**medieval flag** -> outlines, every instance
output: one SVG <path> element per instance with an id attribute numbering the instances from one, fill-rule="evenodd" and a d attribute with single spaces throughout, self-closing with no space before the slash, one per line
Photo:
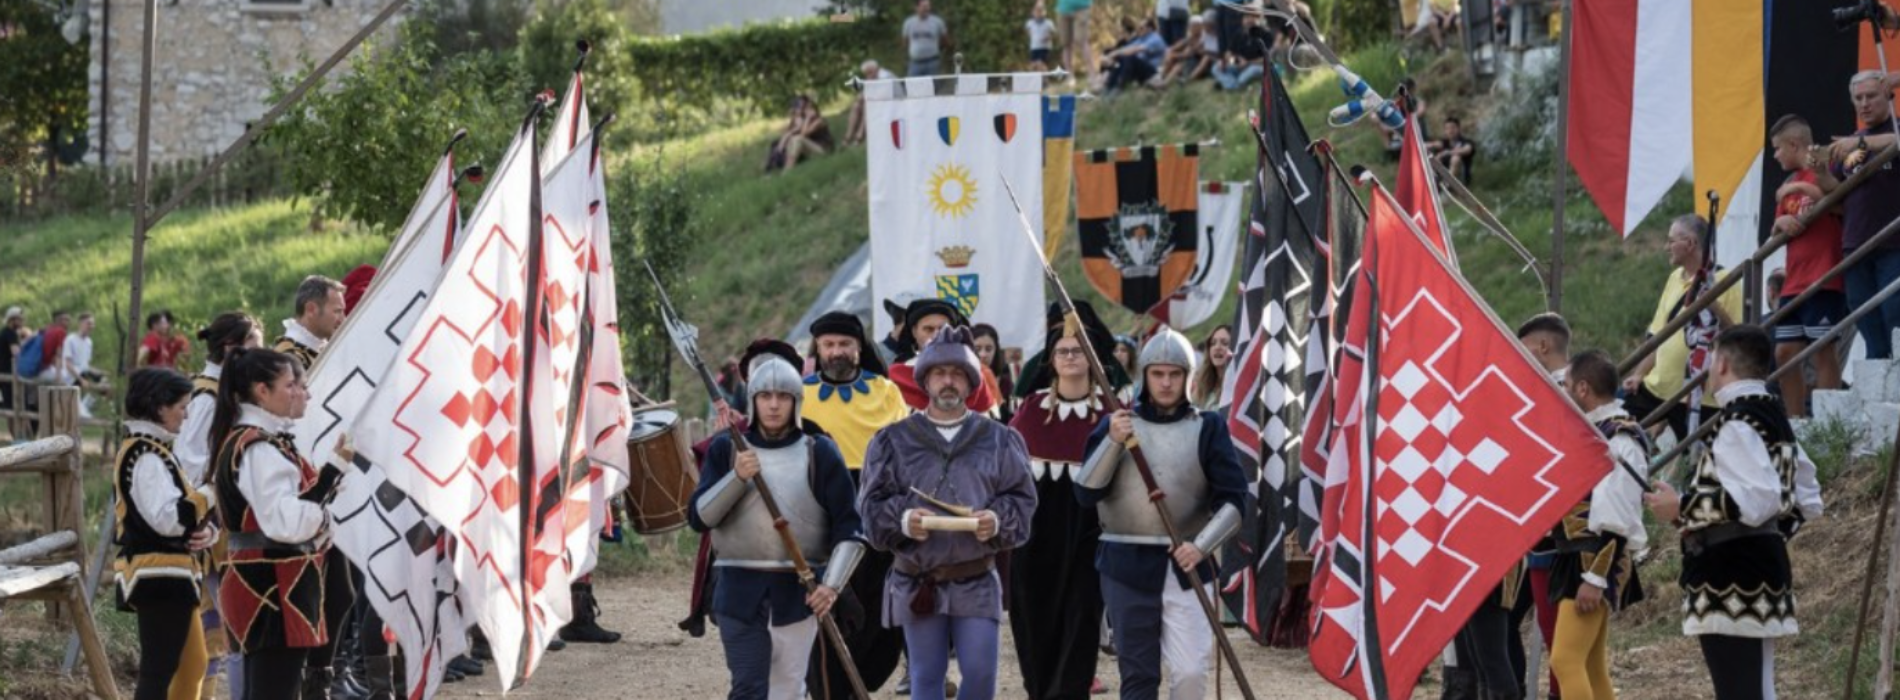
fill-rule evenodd
<path id="1" fill-rule="evenodd" d="M 538 494 L 536 443 L 543 432 L 560 430 L 546 404 L 528 400 L 543 395 L 533 384 L 544 374 L 534 366 L 548 359 L 532 341 L 543 316 L 539 305 L 550 295 L 541 293 L 540 183 L 531 122 L 518 133 L 468 224 L 468 240 L 460 246 L 397 354 L 397 360 L 358 417 L 352 430 L 360 456 L 385 468 L 389 481 L 450 530 L 458 545 L 456 570 L 464 601 L 493 647 L 501 688 L 512 687 L 517 673 L 532 674 L 551 635 L 565 622 L 552 613 L 566 607 L 567 585 L 548 585 L 553 562 L 539 548 L 531 559 L 527 548 L 539 541 L 533 509 L 548 500 Z"/>
<path id="2" fill-rule="evenodd" d="M 1170 297 L 1167 303 L 1155 306 L 1153 316 L 1172 327 L 1185 328 L 1196 326 L 1214 315 L 1223 299 L 1232 291 L 1231 283 L 1239 246 L 1242 206 L 1246 182 L 1202 182 L 1198 188 L 1196 261 L 1188 281 Z"/>
<path id="3" fill-rule="evenodd" d="M 1314 590 L 1317 608 L 1310 648 L 1312 664 L 1329 681 L 1359 698 L 1409 698 L 1418 677 L 1522 553 L 1612 468 L 1604 440 L 1382 188 L 1373 187 L 1367 243 L 1335 390 L 1337 431 L 1329 462 Z"/>
<path id="4" fill-rule="evenodd" d="M 1298 451 L 1301 473 L 1297 489 L 1298 511 L 1297 526 L 1301 552 L 1313 553 L 1317 548 L 1326 469 L 1335 430 L 1333 391 L 1336 377 L 1335 370 L 1348 327 L 1345 310 L 1352 307 L 1353 280 L 1357 277 L 1366 225 L 1366 213 L 1351 184 L 1327 150 L 1322 150 L 1322 164 L 1325 168 L 1325 235 L 1314 266 L 1315 297 L 1306 340 L 1304 388 L 1307 408 Z"/>
<path id="5" fill-rule="evenodd" d="M 562 162 L 565 157 L 576 148 L 591 126 L 589 112 L 585 97 L 583 74 L 578 63 L 561 101 L 553 112 L 549 132 L 540 154 L 540 163 L 545 175 Z"/>
<path id="6" fill-rule="evenodd" d="M 1034 354 L 1045 338 L 1039 315 L 1019 313 L 1024 308 L 1042 308 L 1044 293 L 1040 264 L 1028 251 L 1019 216 L 1003 186 L 1007 180 L 1034 231 L 1034 245 L 1042 246 L 1044 129 L 1041 74 L 962 75 L 951 78 L 909 78 L 867 82 L 864 88 L 871 134 L 868 159 L 872 283 L 875 299 L 893 299 L 905 294 L 942 298 L 958 305 L 974 323 L 989 323 L 998 329 L 1004 345 Z M 891 331 L 890 318 L 875 315 L 877 337 Z"/>
<path id="7" fill-rule="evenodd" d="M 1071 213 L 1071 193 L 1073 186 L 1073 159 L 1076 118 L 1076 99 L 1073 94 L 1043 97 L 1044 111 L 1042 117 L 1044 145 L 1043 171 L 1044 235 L 1044 254 L 1047 259 L 1055 260 L 1066 237 Z"/>
<path id="8" fill-rule="evenodd" d="M 1104 296 L 1139 314 L 1147 314 L 1187 282 L 1195 264 L 1198 226 L 1197 212 L 1198 144 L 1106 150 L 1075 155 L 1076 211 L 1084 271 L 1092 286 Z"/>
<path id="9" fill-rule="evenodd" d="M 1417 118 L 1408 115 L 1405 126 L 1398 171 L 1393 193 L 1402 210 L 1410 214 L 1414 223 L 1456 269 L 1457 258 L 1438 198 L 1438 183 L 1422 135 L 1422 130 Z"/>
<path id="10" fill-rule="evenodd" d="M 1285 543 L 1292 526 L 1292 463 L 1298 453 L 1303 400 L 1300 372 L 1303 330 L 1308 322 L 1316 244 L 1323 236 L 1323 170 L 1307 148 L 1308 136 L 1277 74 L 1263 84 L 1254 197 L 1242 262 L 1241 299 L 1234 318 L 1235 358 L 1223 386 L 1223 402 L 1229 406 L 1228 427 L 1244 470 L 1253 481 L 1257 507 L 1248 509 L 1239 546 L 1249 550 L 1223 573 L 1223 589 L 1251 635 L 1259 643 L 1268 644 L 1288 586 Z"/>
<path id="11" fill-rule="evenodd" d="M 437 691 L 448 660 L 467 650 L 466 624 L 454 570 L 454 545 L 441 526 L 401 489 L 390 482 L 383 467 L 361 451 L 345 474 L 331 507 L 334 545 L 364 573 L 363 593 L 402 647 L 412 698 L 427 699 Z M 308 456 L 329 455 L 395 362 L 402 339 L 408 336 L 441 278 L 447 258 L 460 237 L 452 151 L 441 159 L 370 287 L 317 362 L 307 380 L 312 404 L 295 429 L 299 450 Z"/>

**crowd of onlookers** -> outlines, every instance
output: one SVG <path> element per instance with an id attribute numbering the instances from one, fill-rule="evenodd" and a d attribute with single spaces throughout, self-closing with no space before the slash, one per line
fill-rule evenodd
<path id="1" fill-rule="evenodd" d="M 29 323 L 27 310 L 19 305 L 7 308 L 0 330 L 0 375 L 9 375 L 24 383 L 77 386 L 87 390 L 81 400 L 82 415 L 90 416 L 93 395 L 109 390 L 106 376 L 94 366 L 94 332 L 96 321 L 92 313 L 74 313 L 62 310 L 53 311 L 44 327 L 36 328 Z M 152 367 L 176 368 L 189 356 L 190 344 L 176 329 L 174 316 L 168 309 L 147 315 L 145 322 L 146 333 L 139 344 L 135 358 L 135 368 Z M 14 394 L 14 380 L 0 380 L 0 409 L 10 410 L 33 402 L 32 391 L 18 398 Z"/>

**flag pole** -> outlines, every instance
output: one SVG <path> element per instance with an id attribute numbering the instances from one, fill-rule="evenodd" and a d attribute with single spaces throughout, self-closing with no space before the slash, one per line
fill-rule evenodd
<path id="1" fill-rule="evenodd" d="M 1361 448 L 1363 476 L 1362 510 L 1364 511 L 1360 547 L 1362 559 L 1360 588 L 1362 608 L 1362 624 L 1360 632 L 1361 660 L 1366 666 L 1368 699 L 1387 700 L 1389 691 L 1385 675 L 1383 649 L 1378 626 L 1378 580 L 1374 569 L 1378 554 L 1378 540 L 1374 533 L 1377 504 L 1375 481 L 1377 475 L 1375 446 L 1379 421 L 1378 400 L 1380 324 L 1379 285 L 1376 278 L 1377 260 L 1376 236 L 1366 235 L 1362 258 L 1362 276 L 1367 288 L 1361 291 L 1368 295 L 1367 340 L 1364 352 L 1362 390 L 1364 394 L 1361 428 Z"/>
<path id="2" fill-rule="evenodd" d="M 520 643 L 523 648 L 517 661 L 515 677 L 519 680 L 525 678 L 534 639 L 531 575 L 531 556 L 534 544 L 535 476 L 534 426 L 532 421 L 533 369 L 538 359 L 535 334 L 546 320 L 542 309 L 543 219 L 539 149 L 534 147 L 533 136 L 537 120 L 551 101 L 545 94 L 534 97 L 520 129 L 529 139 L 526 146 L 530 160 L 529 218 L 525 305 L 529 323 L 521 357 L 521 389 L 519 398 L 518 458 L 516 467 L 519 493 L 518 510 L 520 571 L 519 590 L 524 629 Z"/>
<path id="3" fill-rule="evenodd" d="M 1547 312 L 1562 314 L 1565 242 L 1565 206 L 1567 198 L 1569 162 L 1567 158 L 1568 136 L 1567 126 L 1571 87 L 1569 76 L 1572 58 L 1574 6 L 1569 0 L 1561 0 L 1561 14 L 1559 80 L 1559 100 L 1557 110 L 1555 157 L 1553 171 L 1552 236 L 1546 299 Z"/>

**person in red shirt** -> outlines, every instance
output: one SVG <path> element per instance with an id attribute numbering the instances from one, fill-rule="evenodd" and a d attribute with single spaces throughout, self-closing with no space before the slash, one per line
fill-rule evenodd
<path id="1" fill-rule="evenodd" d="M 41 348 L 42 355 L 40 367 L 42 377 L 57 377 L 64 344 L 71 322 L 71 314 L 66 311 L 55 311 L 52 323 L 42 331 Z"/>
<path id="2" fill-rule="evenodd" d="M 1795 232 L 1799 227 L 1799 217 L 1808 212 L 1824 196 L 1807 158 L 1814 141 L 1809 123 L 1795 114 L 1781 117 L 1770 131 L 1776 162 L 1791 174 L 1776 192 L 1777 204 L 1774 232 Z M 1841 217 L 1835 210 L 1820 214 L 1787 245 L 1786 277 L 1780 292 L 1780 305 L 1785 305 L 1807 290 L 1843 259 Z M 1846 299 L 1840 277 L 1821 283 L 1822 289 L 1775 325 L 1777 363 L 1786 364 L 1811 343 L 1823 337 L 1845 314 Z M 1790 416 L 1808 416 L 1807 400 L 1810 389 L 1802 372 L 1786 372 L 1780 381 L 1782 397 Z M 1824 349 L 1811 355 L 1816 377 L 1814 388 L 1833 389 L 1841 385 L 1841 368 L 1837 353 Z"/>
<path id="3" fill-rule="evenodd" d="M 147 316 L 145 324 L 148 330 L 140 345 L 136 359 L 136 365 L 141 368 L 148 367 L 177 368 L 179 359 L 189 351 L 189 343 L 185 338 L 175 332 L 174 318 L 170 310 L 161 310 Z"/>

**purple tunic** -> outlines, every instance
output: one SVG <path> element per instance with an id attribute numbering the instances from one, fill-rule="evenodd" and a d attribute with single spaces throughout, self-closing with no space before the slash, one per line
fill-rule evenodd
<path id="1" fill-rule="evenodd" d="M 1023 439 L 1015 430 L 974 413 L 967 415 L 953 440 L 948 440 L 926 414 L 918 413 L 878 431 L 867 448 L 859 506 L 865 534 L 875 548 L 895 553 L 900 565 L 925 570 L 971 561 L 1017 547 L 1028 539 L 1037 496 Z M 996 513 L 999 532 L 987 542 L 978 542 L 972 533 L 936 531 L 921 543 L 906 536 L 901 529 L 904 512 L 916 508 L 939 512 L 910 490 L 912 486 L 940 500 Z M 989 575 L 937 585 L 935 614 L 1002 619 L 1001 584 L 993 570 Z M 886 627 L 906 625 L 914 618 L 909 604 L 920 582 L 893 569 L 886 579 L 882 618 Z"/>

